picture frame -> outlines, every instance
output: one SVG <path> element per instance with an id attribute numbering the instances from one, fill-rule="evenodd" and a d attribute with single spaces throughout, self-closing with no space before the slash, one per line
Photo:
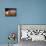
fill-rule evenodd
<path id="1" fill-rule="evenodd" d="M 5 8 L 5 16 L 16 16 L 16 8 Z"/>

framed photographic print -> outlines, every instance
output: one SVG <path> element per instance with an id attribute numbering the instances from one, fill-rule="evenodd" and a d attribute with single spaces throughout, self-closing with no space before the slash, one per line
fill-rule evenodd
<path id="1" fill-rule="evenodd" d="M 5 16 L 16 16 L 16 8 L 5 8 Z"/>

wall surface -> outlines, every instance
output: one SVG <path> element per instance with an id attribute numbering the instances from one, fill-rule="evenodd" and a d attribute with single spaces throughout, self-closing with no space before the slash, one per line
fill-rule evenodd
<path id="1" fill-rule="evenodd" d="M 46 0 L 0 0 L 0 44 L 7 44 L 8 43 L 8 39 L 7 39 L 9 32 L 16 32 L 16 35 L 18 31 L 17 28 L 17 24 L 46 24 Z M 4 9 L 7 8 L 13 8 L 11 7 L 16 8 L 17 8 L 17 16 L 15 17 L 8 17 L 4 16 L 5 14 L 4 13 Z M 16 38 L 16 42 L 17 44 L 17 40 Z"/>

